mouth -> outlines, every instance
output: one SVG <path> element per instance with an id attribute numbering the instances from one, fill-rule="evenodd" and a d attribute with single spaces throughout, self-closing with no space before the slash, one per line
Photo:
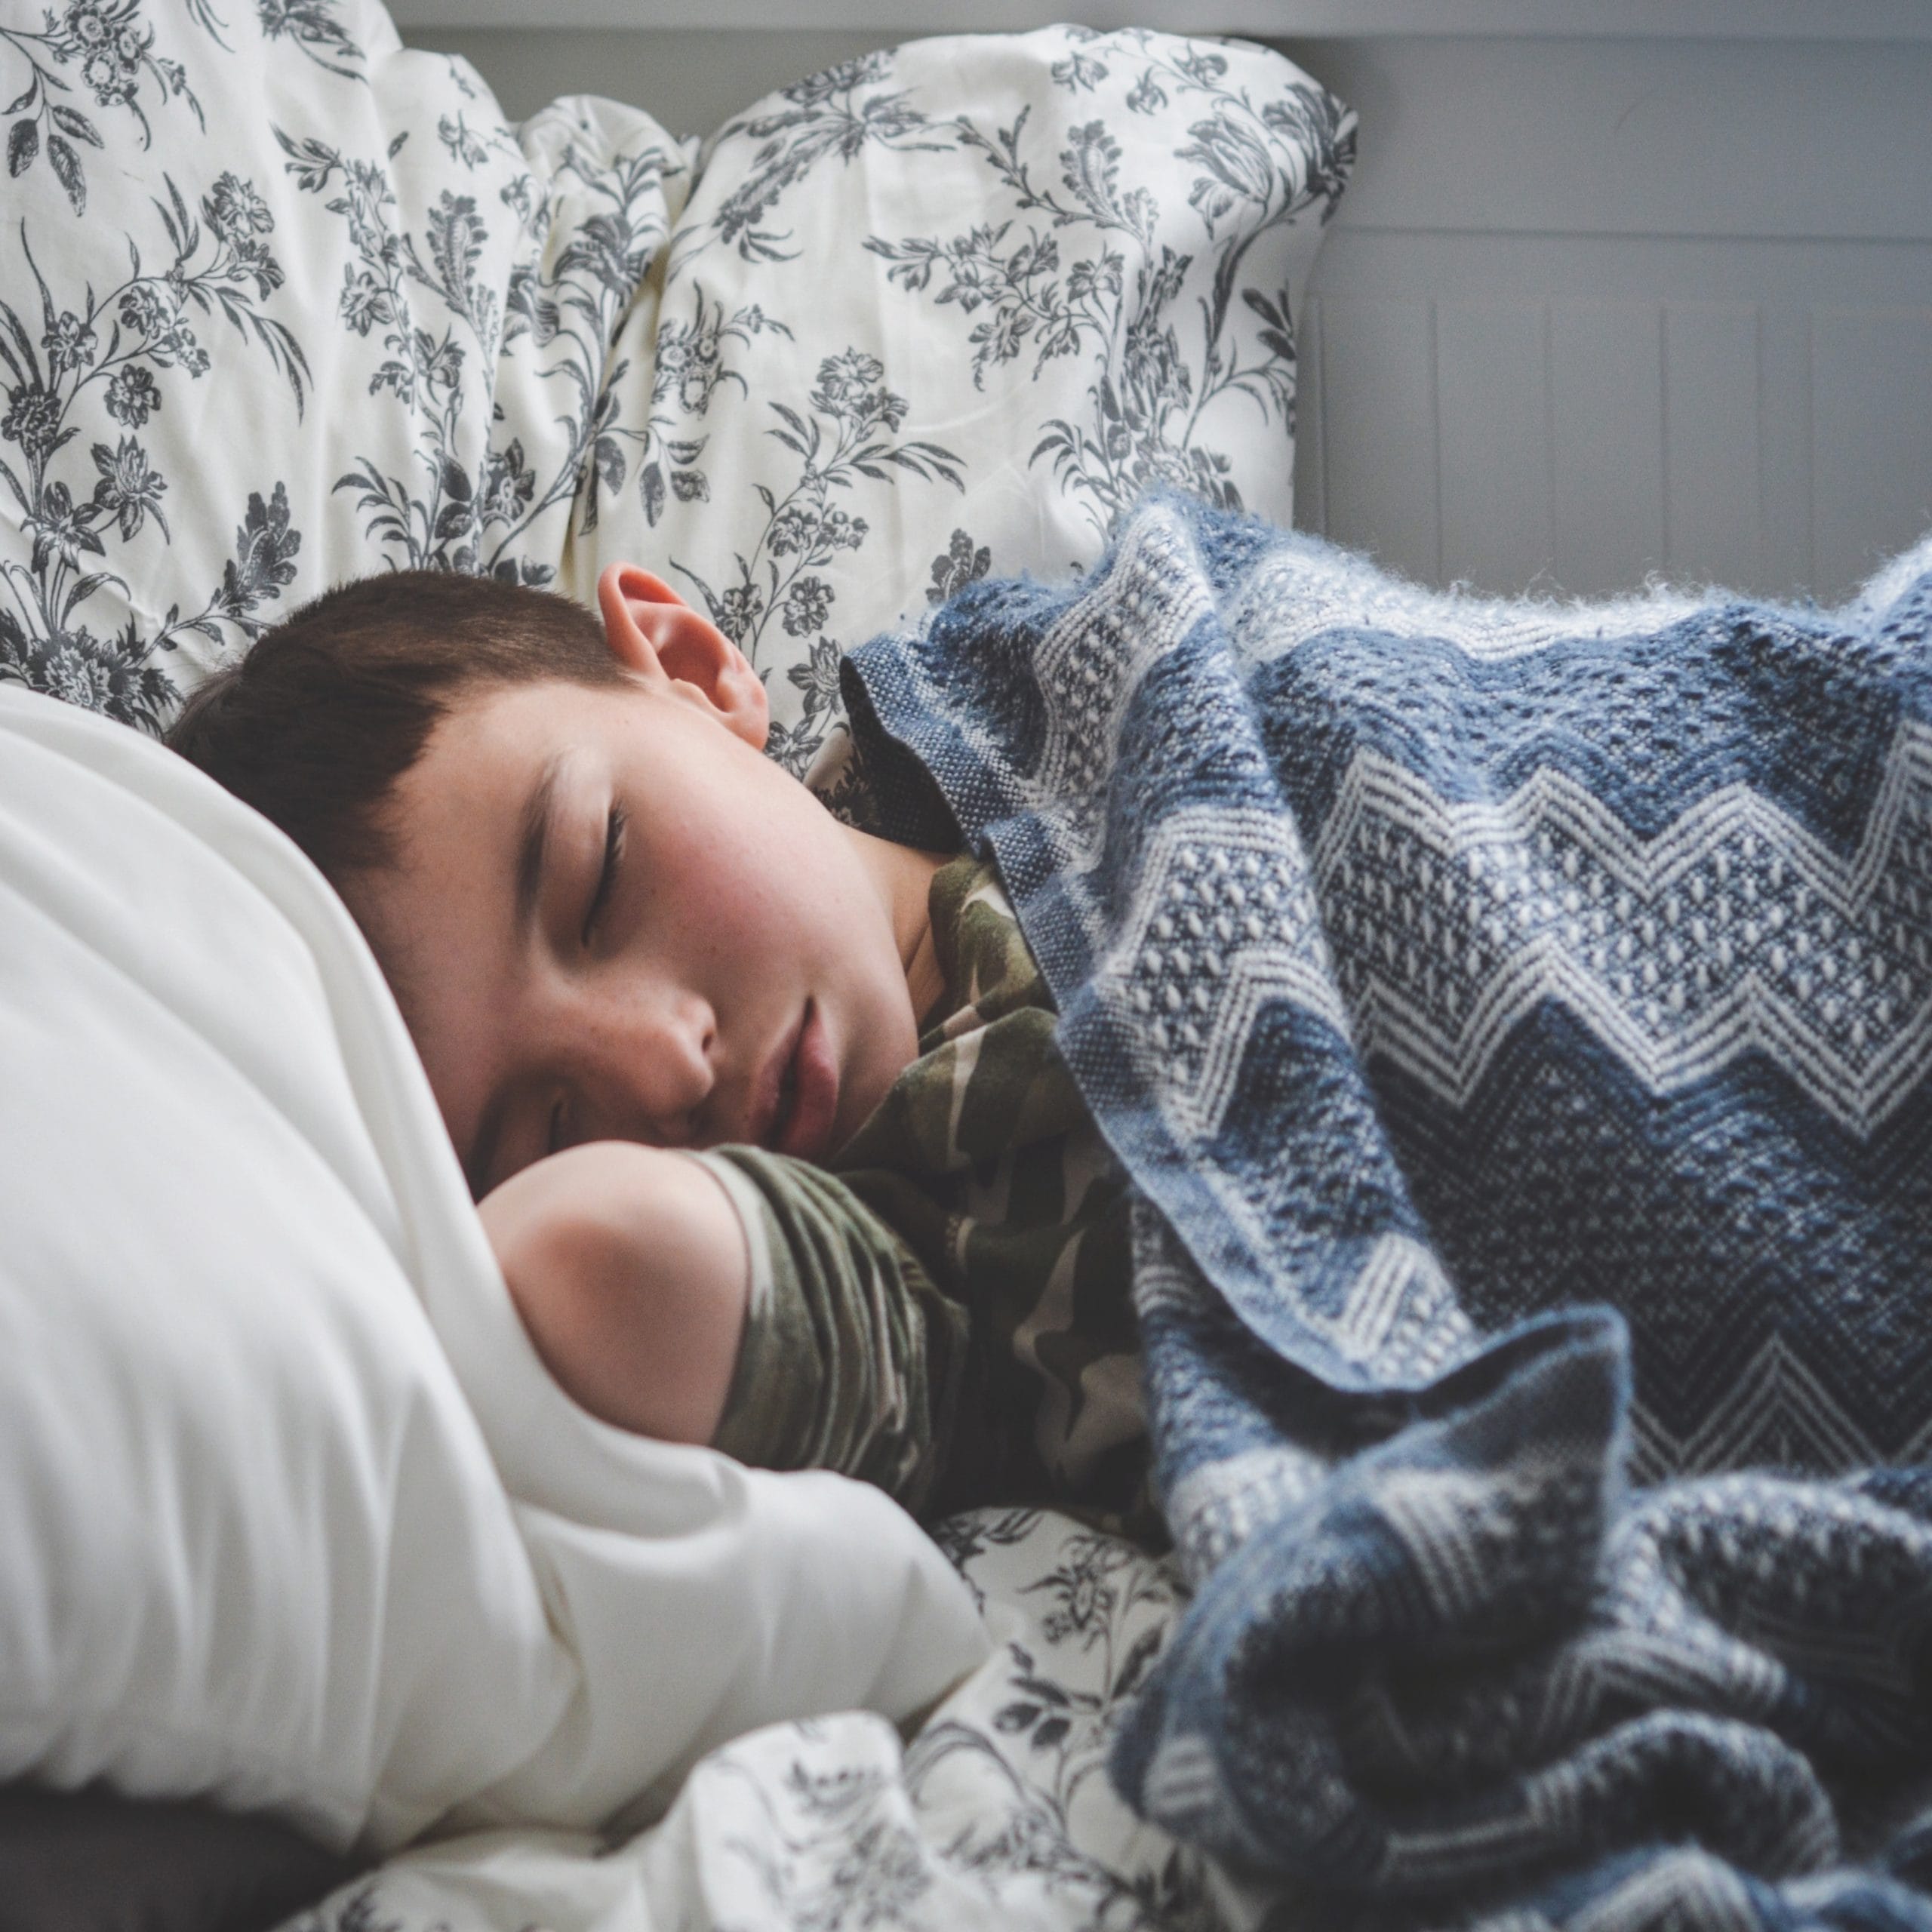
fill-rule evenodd
<path id="1" fill-rule="evenodd" d="M 769 1150 L 808 1160 L 818 1159 L 829 1149 L 838 1096 L 838 1073 L 817 1004 L 808 999 L 798 1023 L 781 1048 L 771 1104 L 756 1141 Z"/>

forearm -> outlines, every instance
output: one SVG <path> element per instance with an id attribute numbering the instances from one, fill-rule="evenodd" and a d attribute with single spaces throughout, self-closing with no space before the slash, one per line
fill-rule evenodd
<path id="1" fill-rule="evenodd" d="M 574 1149 L 558 1164 L 565 1170 L 518 1189 L 519 1175 L 491 1195 L 481 1211 L 510 1292 L 540 1358 L 561 1386 L 583 1408 L 614 1426 L 663 1440 L 709 1443 L 724 1409 L 742 1336 L 748 1299 L 749 1263 L 743 1230 L 721 1186 L 700 1164 L 675 1153 L 620 1143 Z"/>

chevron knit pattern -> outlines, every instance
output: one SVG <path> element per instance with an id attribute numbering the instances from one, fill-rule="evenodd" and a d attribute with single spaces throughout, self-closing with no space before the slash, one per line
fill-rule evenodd
<path id="1" fill-rule="evenodd" d="M 934 784 L 959 842 L 992 851 L 1060 1008 L 1063 1051 L 1137 1187 L 1134 1273 L 1162 1497 L 1196 1595 L 1118 1742 L 1115 1775 L 1143 1811 L 1239 1865 L 1280 1875 L 1309 1923 L 1364 1928 L 1932 1927 L 1932 545 L 1836 613 L 1661 596 L 1584 609 L 1426 595 L 1314 540 L 1160 496 L 1136 512 L 1094 574 L 1069 588 L 986 583 L 855 656 L 846 683 L 863 759 L 891 830 L 931 840 Z"/>

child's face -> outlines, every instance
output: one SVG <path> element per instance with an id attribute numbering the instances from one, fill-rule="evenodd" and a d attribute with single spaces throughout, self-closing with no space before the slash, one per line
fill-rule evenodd
<path id="1" fill-rule="evenodd" d="M 755 748 L 764 736 L 761 688 L 746 729 L 746 695 L 709 680 L 700 664 L 656 651 L 633 685 L 619 688 L 546 683 L 481 691 L 441 722 L 395 796 L 398 865 L 349 883 L 346 893 L 395 987 L 450 1132 L 476 1195 L 558 1146 L 608 1138 L 679 1147 L 749 1141 L 817 1159 L 849 1139 L 916 1051 L 917 1029 L 900 944 L 904 912 L 863 838 L 836 823 L 808 791 Z"/>

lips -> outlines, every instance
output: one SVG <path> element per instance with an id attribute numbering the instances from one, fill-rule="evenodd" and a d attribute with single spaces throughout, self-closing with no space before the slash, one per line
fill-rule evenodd
<path id="1" fill-rule="evenodd" d="M 808 1160 L 817 1159 L 829 1149 L 838 1096 L 838 1072 L 816 1002 L 808 1001 L 801 1019 L 775 1057 L 775 1079 L 769 1075 L 771 1099 L 757 1141 L 778 1152 Z"/>

